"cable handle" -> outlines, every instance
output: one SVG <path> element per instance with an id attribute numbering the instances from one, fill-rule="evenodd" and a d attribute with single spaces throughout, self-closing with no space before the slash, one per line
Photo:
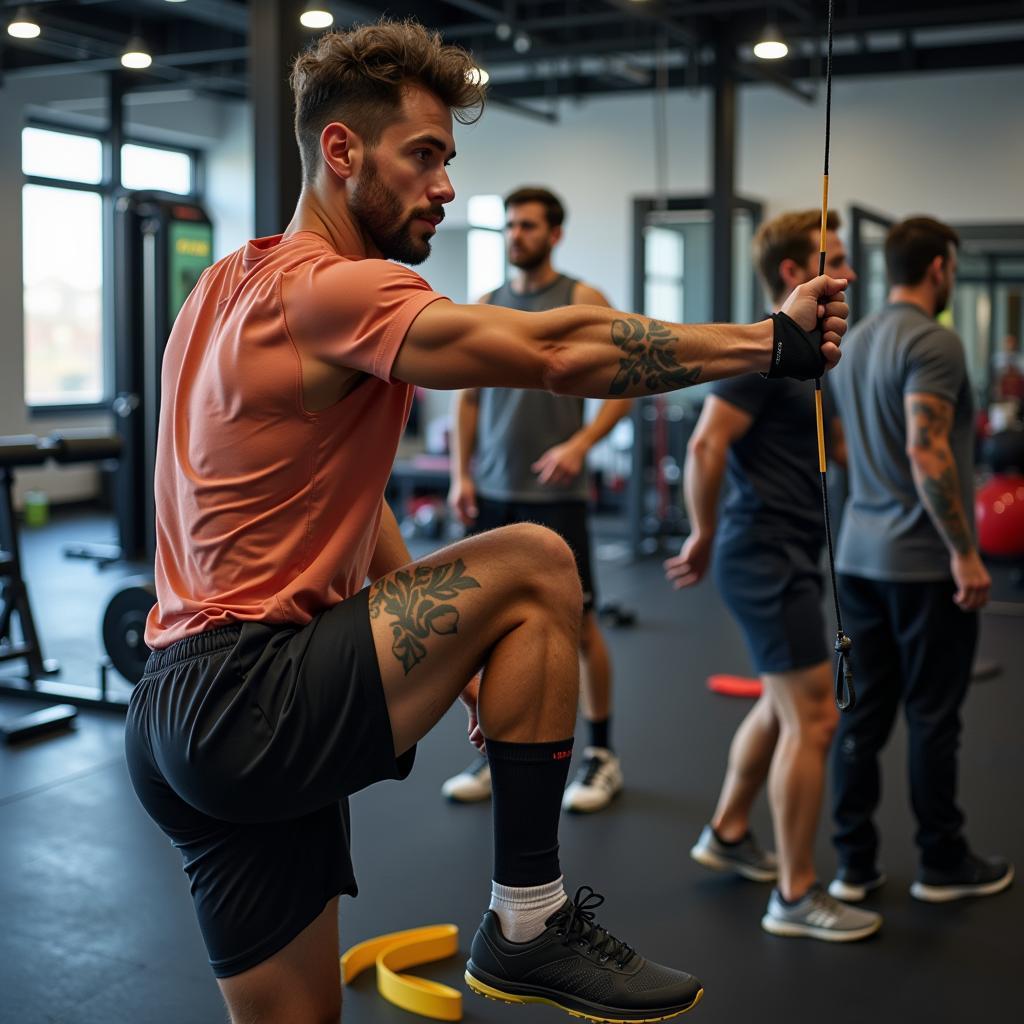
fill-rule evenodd
<path id="1" fill-rule="evenodd" d="M 834 689 L 836 706 L 842 712 L 853 709 L 856 705 L 856 693 L 850 655 L 852 648 L 852 640 L 840 630 L 837 634 L 834 647 L 837 658 Z"/>

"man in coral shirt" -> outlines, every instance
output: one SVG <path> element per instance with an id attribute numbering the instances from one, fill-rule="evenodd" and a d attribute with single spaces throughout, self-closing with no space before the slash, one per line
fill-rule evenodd
<path id="1" fill-rule="evenodd" d="M 407 776 L 418 741 L 460 695 L 468 708 L 471 739 L 487 749 L 492 774 L 495 857 L 491 905 L 474 939 L 466 980 L 475 991 L 511 1002 L 540 1001 L 604 1020 L 667 1019 L 695 1006 L 703 988 L 693 976 L 652 963 L 593 923 L 598 897 L 586 886 L 567 899 L 559 866 L 557 828 L 576 712 L 581 591 L 571 550 L 556 534 L 526 523 L 475 536 L 413 564 L 383 494 L 414 386 L 547 388 L 563 394 L 631 397 L 752 371 L 811 378 L 836 362 L 847 311 L 840 282 L 821 277 L 796 290 L 780 314 L 754 325 L 670 325 L 586 305 L 539 313 L 447 302 L 412 271 L 388 262 L 420 263 L 454 193 L 446 168 L 453 156 L 452 113 L 464 121 L 483 104 L 469 55 L 412 23 L 385 23 L 327 36 L 296 61 L 292 74 L 305 184 L 293 219 L 283 235 L 252 241 L 205 272 L 174 326 L 164 357 L 157 467 L 157 595 L 146 635 L 154 652 L 132 699 L 125 735 L 129 769 L 142 804 L 182 853 L 203 937 L 233 1021 L 328 1021 L 339 1017 L 337 896 L 354 893 L 346 797 L 378 780 Z"/>

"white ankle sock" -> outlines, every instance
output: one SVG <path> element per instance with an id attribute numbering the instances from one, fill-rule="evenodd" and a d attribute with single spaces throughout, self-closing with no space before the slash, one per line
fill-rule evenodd
<path id="1" fill-rule="evenodd" d="M 543 885 L 531 887 L 508 887 L 492 881 L 492 893 L 489 908 L 498 916 L 503 935 L 511 942 L 527 942 L 539 936 L 544 930 L 546 921 L 566 900 L 562 876 L 554 881 Z"/>

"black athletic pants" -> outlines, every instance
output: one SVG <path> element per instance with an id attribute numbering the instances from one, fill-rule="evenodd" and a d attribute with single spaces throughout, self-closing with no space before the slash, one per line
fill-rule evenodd
<path id="1" fill-rule="evenodd" d="M 857 697 L 856 708 L 841 715 L 833 750 L 833 813 L 836 832 L 834 841 L 841 864 L 858 870 L 876 867 L 879 839 L 873 818 L 881 793 L 879 754 L 887 741 L 902 699 L 908 727 L 911 801 L 918 825 L 915 838 L 923 866 L 944 869 L 958 864 L 968 850 L 962 835 L 964 817 L 956 802 L 959 739 L 961 730 L 960 709 L 968 688 L 978 634 L 978 613 L 963 613 L 953 602 L 953 581 L 909 583 L 872 580 L 844 574 L 838 579 L 845 626 L 854 640 L 853 659 Z"/>

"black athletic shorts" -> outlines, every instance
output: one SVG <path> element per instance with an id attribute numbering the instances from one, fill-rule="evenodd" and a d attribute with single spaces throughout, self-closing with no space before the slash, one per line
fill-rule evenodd
<path id="1" fill-rule="evenodd" d="M 817 541 L 771 540 L 744 535 L 720 535 L 714 551 L 713 572 L 721 596 L 741 628 L 757 674 L 786 672 L 809 667 L 829 659 L 822 603 L 823 582 L 819 564 L 821 546 Z"/>
<path id="2" fill-rule="evenodd" d="M 257 965 L 285 946 L 315 919 L 333 896 L 358 892 L 350 856 L 348 796 L 379 780 L 407 777 L 414 761 L 415 747 L 397 758 L 368 616 L 368 590 L 364 590 L 300 627 L 247 623 L 190 636 L 150 656 L 144 676 L 132 693 L 126 724 L 126 755 L 132 781 L 141 804 L 181 852 L 214 975 L 227 978 Z"/>
<path id="3" fill-rule="evenodd" d="M 582 500 L 551 502 L 518 502 L 490 499 L 477 496 L 478 517 L 470 532 L 478 533 L 517 523 L 529 522 L 541 525 L 559 534 L 568 544 L 574 555 L 582 586 L 584 611 L 592 611 L 596 606 L 596 591 L 592 569 L 587 504 Z"/>

